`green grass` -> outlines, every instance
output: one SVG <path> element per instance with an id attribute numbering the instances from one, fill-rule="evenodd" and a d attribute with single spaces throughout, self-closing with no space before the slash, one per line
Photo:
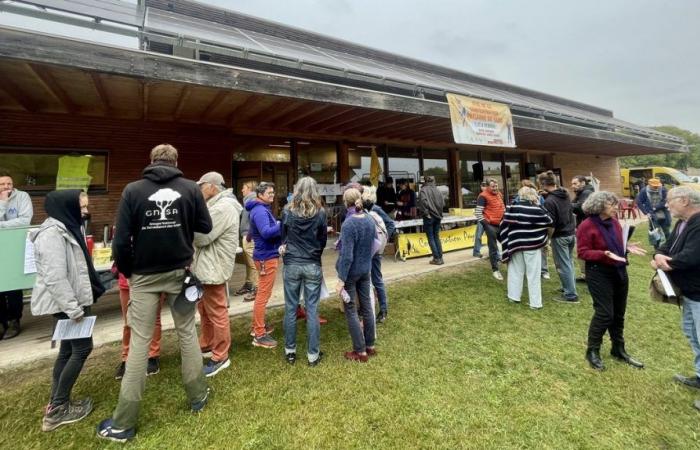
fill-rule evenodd
<path id="1" fill-rule="evenodd" d="M 557 277 L 543 284 L 545 309 L 533 312 L 526 306 L 507 303 L 503 285 L 492 278 L 486 262 L 391 285 L 389 321 L 379 327 L 378 356 L 365 365 L 344 360 L 341 353 L 351 347 L 345 324 L 335 304 L 325 303 L 321 311 L 331 322 L 322 327 L 322 348 L 326 355 L 322 365 L 312 369 L 305 365 L 305 327 L 300 321 L 299 352 L 302 357 L 294 367 L 284 363 L 281 347 L 273 351 L 251 348 L 248 334 L 250 317 L 237 318 L 233 323 L 233 365 L 210 381 L 216 394 L 203 414 L 191 415 L 181 385 L 174 333 L 165 333 L 161 373 L 148 380 L 137 436 L 130 448 L 531 448 L 558 449 L 621 448 L 680 449 L 700 448 L 698 429 L 699 412 L 691 407 L 699 393 L 671 382 L 674 372 L 692 373 L 692 354 L 679 328 L 679 309 L 650 302 L 646 291 L 651 272 L 646 258 L 633 257 L 626 327 L 627 350 L 648 365 L 640 371 L 611 360 L 607 340 L 603 349 L 607 370 L 601 374 L 590 370 L 583 359 L 588 324 L 592 313 L 591 300 L 584 286 L 578 285 L 582 299 L 580 306 L 551 302 L 558 287 Z M 92 395 L 97 408 L 86 420 L 45 434 L 40 431 L 41 411 L 48 397 L 51 360 L 1 375 L 0 448 L 35 448 L 84 448 L 119 447 L 94 438 L 94 424 L 111 414 L 120 386 L 112 377 L 120 352 L 117 344 L 95 350 L 76 386 L 74 396 Z M 281 310 L 275 310 L 271 316 L 281 338 Z"/>

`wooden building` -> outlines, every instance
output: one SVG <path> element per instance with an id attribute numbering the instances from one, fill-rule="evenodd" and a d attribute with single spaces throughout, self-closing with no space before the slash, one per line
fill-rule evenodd
<path id="1" fill-rule="evenodd" d="M 229 11 L 185 0 L 145 0 L 136 5 L 116 0 L 46 1 L 0 2 L 0 10 L 134 37 L 139 46 L 125 48 L 45 34 L 40 30 L 0 29 L 0 167 L 9 165 L 18 188 L 32 192 L 37 213 L 34 222 L 42 220 L 43 193 L 54 188 L 57 160 L 61 155 L 90 155 L 91 194 L 94 225 L 112 224 L 123 185 L 138 178 L 153 145 L 168 141 L 180 150 L 179 167 L 193 179 L 210 170 L 220 171 L 235 187 L 248 179 L 274 181 L 283 197 L 300 175 L 309 174 L 322 183 L 339 183 L 368 176 L 371 147 L 376 146 L 385 175 L 413 180 L 430 173 L 448 187 L 451 206 L 470 205 L 479 187 L 472 168 L 481 161 L 486 176 L 496 177 L 511 195 L 521 179 L 543 169 L 558 169 L 567 185 L 573 175 L 594 173 L 606 190 L 621 191 L 617 156 L 687 151 L 681 139 L 617 119 L 608 110 L 468 74 Z M 445 93 L 451 92 L 504 103 L 512 110 L 517 149 L 455 145 Z"/>

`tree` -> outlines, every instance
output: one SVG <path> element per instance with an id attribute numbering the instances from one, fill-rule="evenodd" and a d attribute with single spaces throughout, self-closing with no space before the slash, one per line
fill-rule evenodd
<path id="1" fill-rule="evenodd" d="M 687 170 L 688 167 L 700 167 L 700 135 L 674 126 L 660 126 L 653 129 L 686 139 L 689 149 L 689 153 L 674 153 L 651 155 L 638 155 L 619 158 L 620 167 L 637 167 L 660 166 L 672 167 L 681 170 Z"/>
<path id="2" fill-rule="evenodd" d="M 148 200 L 155 202 L 157 207 L 160 209 L 160 218 L 157 220 L 167 220 L 166 211 L 172 204 L 176 200 L 182 196 L 179 193 L 169 188 L 163 188 L 165 189 L 160 189 L 149 197 Z"/>

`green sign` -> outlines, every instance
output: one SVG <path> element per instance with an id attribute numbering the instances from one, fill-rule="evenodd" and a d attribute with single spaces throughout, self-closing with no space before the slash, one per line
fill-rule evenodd
<path id="1" fill-rule="evenodd" d="M 20 227 L 16 228 L 8 228 L 0 229 L 0 246 L 3 250 L 3 270 L 0 271 L 0 292 L 21 289 L 31 289 L 34 285 L 35 277 L 35 273 L 25 273 L 25 265 L 28 272 L 33 264 L 33 254 L 26 255 L 25 251 L 27 248 L 27 236 L 28 232 L 39 227 Z M 33 253 L 33 246 L 29 245 L 31 250 Z"/>

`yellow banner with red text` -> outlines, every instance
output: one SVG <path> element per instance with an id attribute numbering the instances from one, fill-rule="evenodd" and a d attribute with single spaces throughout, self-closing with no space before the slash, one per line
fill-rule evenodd
<path id="1" fill-rule="evenodd" d="M 397 246 L 397 251 L 398 255 L 402 260 L 424 256 L 431 255 L 431 251 L 428 242 L 426 233 L 403 233 L 398 235 Z M 469 226 L 440 231 L 439 235 L 443 252 L 471 248 L 474 246 L 475 235 L 477 229 L 477 225 L 471 225 Z M 482 244 L 486 245 L 486 235 L 482 234 Z"/>

